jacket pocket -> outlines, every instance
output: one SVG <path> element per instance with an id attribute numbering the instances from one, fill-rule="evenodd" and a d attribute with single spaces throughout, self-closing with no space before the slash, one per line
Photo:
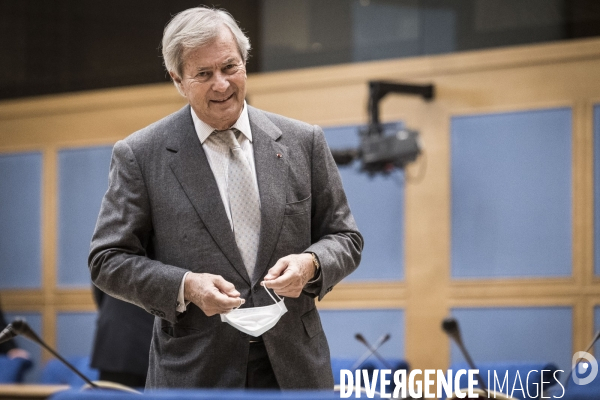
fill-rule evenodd
<path id="1" fill-rule="evenodd" d="M 316 307 L 311 310 L 303 315 L 301 317 L 305 330 L 309 337 L 312 338 L 323 331 L 318 311 Z"/>
<path id="2" fill-rule="evenodd" d="M 176 339 L 202 333 L 200 330 L 185 326 L 177 325 L 173 325 L 165 321 L 166 322 L 161 324 L 161 333 L 170 339 Z"/>
<path id="3" fill-rule="evenodd" d="M 286 203 L 285 208 L 284 215 L 290 215 L 301 214 L 306 213 L 310 211 L 311 201 L 311 194 L 307 198 L 294 202 Z"/>

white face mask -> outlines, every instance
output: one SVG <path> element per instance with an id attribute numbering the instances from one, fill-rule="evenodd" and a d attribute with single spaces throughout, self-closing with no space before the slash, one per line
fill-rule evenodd
<path id="1" fill-rule="evenodd" d="M 275 304 L 267 306 L 239 309 L 235 309 L 225 314 L 220 314 L 221 322 L 226 322 L 237 329 L 251 336 L 258 337 L 276 325 L 282 315 L 286 313 L 287 309 L 282 299 L 275 293 L 280 302 L 276 301 L 267 288 L 263 286 L 269 295 L 274 300 Z"/>

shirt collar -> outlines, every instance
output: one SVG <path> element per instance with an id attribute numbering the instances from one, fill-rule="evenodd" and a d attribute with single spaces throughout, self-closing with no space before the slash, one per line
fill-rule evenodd
<path id="1" fill-rule="evenodd" d="M 191 114 L 196 132 L 202 145 L 215 130 L 215 129 L 208 124 L 201 120 L 196 114 L 192 107 L 190 106 Z M 241 114 L 237 121 L 233 124 L 232 128 L 235 128 L 241 132 L 252 143 L 252 134 L 251 132 L 246 102 L 244 100 L 244 105 Z"/>

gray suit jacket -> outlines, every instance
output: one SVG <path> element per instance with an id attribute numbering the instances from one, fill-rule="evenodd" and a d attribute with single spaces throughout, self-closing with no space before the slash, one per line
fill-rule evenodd
<path id="1" fill-rule="evenodd" d="M 323 266 L 319 284 L 310 286 L 296 299 L 286 298 L 287 313 L 263 337 L 279 385 L 284 389 L 315 388 L 333 388 L 333 382 L 328 345 L 314 301 L 315 296 L 321 298 L 358 266 L 363 242 L 347 203 L 339 174 L 320 128 L 248 107 L 261 205 L 262 220 L 255 276 L 248 276 L 238 249 L 213 175 L 194 128 L 189 105 L 179 111 L 131 135 L 114 145 L 109 178 L 109 188 L 103 200 L 91 246 L 89 264 L 93 282 L 106 293 L 142 307 L 156 316 L 150 353 L 147 387 L 244 387 L 249 344 L 249 336 L 220 321 L 219 315 L 208 317 L 192 303 L 184 314 L 177 314 L 175 309 L 179 286 L 185 271 L 217 274 L 233 284 L 246 301 L 245 307 L 270 305 L 272 301 L 258 283 L 280 257 L 306 251 L 315 252 Z"/>

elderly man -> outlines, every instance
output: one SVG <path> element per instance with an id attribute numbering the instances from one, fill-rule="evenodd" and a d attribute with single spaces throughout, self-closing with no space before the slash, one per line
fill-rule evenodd
<path id="1" fill-rule="evenodd" d="M 329 351 L 315 303 L 358 266 L 363 242 L 347 203 L 338 172 L 320 128 L 250 107 L 245 102 L 246 65 L 250 43 L 228 12 L 199 7 L 180 12 L 165 28 L 163 40 L 164 63 L 176 87 L 190 105 L 114 144 L 108 191 L 104 197 L 91 245 L 89 264 L 93 281 L 105 293 L 138 305 L 155 316 L 146 387 L 311 388 L 334 388 Z M 269 290 L 286 298 L 278 301 Z"/>

